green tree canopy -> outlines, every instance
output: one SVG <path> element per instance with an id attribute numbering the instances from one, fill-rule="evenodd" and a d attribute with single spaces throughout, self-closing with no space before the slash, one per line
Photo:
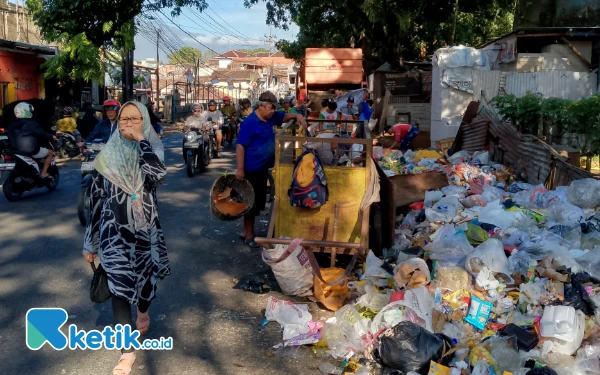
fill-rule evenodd
<path id="1" fill-rule="evenodd" d="M 456 2 L 452 0 L 355 0 L 346 2 L 335 0 L 245 0 L 245 6 L 250 7 L 261 1 L 267 2 L 267 24 L 287 29 L 292 20 L 299 26 L 298 38 L 294 41 L 281 40 L 277 45 L 288 57 L 298 59 L 304 57 L 304 49 L 310 47 L 351 47 L 362 48 L 365 56 L 375 64 L 388 62 L 396 66 L 404 61 L 429 59 L 435 50 L 451 43 L 453 31 L 453 22 L 456 14 L 457 19 L 454 44 L 477 45 L 484 41 L 511 31 L 514 7 L 514 0 L 460 0 L 456 9 Z"/>
<path id="2" fill-rule="evenodd" d="M 248 49 L 240 49 L 239 51 L 245 52 L 246 53 L 251 56 L 252 55 L 256 55 L 254 54 L 265 52 L 269 52 L 269 50 L 261 47 L 262 48 Z"/>
<path id="3" fill-rule="evenodd" d="M 196 65 L 198 60 L 202 58 L 202 52 L 196 48 L 188 46 L 185 46 L 167 56 L 169 60 L 169 64 Z"/>
<path id="4" fill-rule="evenodd" d="M 180 14 L 182 7 L 193 6 L 202 12 L 207 6 L 206 0 L 132 0 L 128 1 L 108 0 L 26 0 L 26 4 L 34 22 L 39 28 L 42 36 L 47 42 L 59 45 L 59 53 L 44 64 L 47 76 L 62 79 L 69 78 L 73 79 L 77 78 L 90 79 L 101 82 L 110 62 L 120 64 L 123 52 L 134 48 L 135 25 L 134 21 L 135 17 L 147 11 L 166 8 L 170 8 L 172 17 Z"/>

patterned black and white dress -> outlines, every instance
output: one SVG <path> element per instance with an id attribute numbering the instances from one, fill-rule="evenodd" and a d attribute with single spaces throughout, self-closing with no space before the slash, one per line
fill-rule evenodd
<path id="1" fill-rule="evenodd" d="M 166 167 L 155 153 L 147 139 L 140 141 L 139 163 L 144 177 L 144 187 L 142 196 L 135 199 L 143 199 L 144 212 L 149 224 L 148 229 L 135 231 L 131 207 L 132 199 L 130 195 L 97 173 L 91 186 L 90 213 L 84 241 L 84 253 L 99 253 L 101 264 L 107 273 L 109 289 L 113 295 L 126 299 L 131 304 L 137 305 L 141 298 L 142 287 L 149 281 L 153 287 L 150 296 L 144 295 L 143 300 L 151 301 L 155 296 L 157 280 L 170 274 L 170 268 L 166 246 L 157 211 L 156 185 L 166 176 Z"/>

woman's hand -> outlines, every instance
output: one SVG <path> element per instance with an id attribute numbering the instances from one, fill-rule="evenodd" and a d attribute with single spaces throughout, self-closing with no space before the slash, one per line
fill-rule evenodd
<path id="1" fill-rule="evenodd" d="M 145 139 L 145 137 L 140 129 L 131 126 L 121 127 L 121 132 L 124 137 L 131 140 L 141 141 L 141 140 Z"/>
<path id="2" fill-rule="evenodd" d="M 83 254 L 85 261 L 90 263 L 94 262 L 94 260 L 96 256 L 96 254 L 87 253 L 83 253 Z"/>

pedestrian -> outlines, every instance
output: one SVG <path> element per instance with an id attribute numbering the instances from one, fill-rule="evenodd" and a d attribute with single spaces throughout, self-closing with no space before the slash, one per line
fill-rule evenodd
<path id="1" fill-rule="evenodd" d="M 394 149 L 400 149 L 401 151 L 405 151 L 409 149 L 414 138 L 418 135 L 419 131 L 417 127 L 409 124 L 402 124 L 400 123 L 395 125 L 389 125 L 384 128 L 384 132 L 390 134 L 394 135 L 394 144 L 389 148 Z"/>
<path id="2" fill-rule="evenodd" d="M 295 119 L 302 129 L 306 129 L 306 122 L 302 114 L 276 112 L 277 99 L 273 93 L 266 91 L 260 95 L 258 108 L 248 116 L 241 125 L 236 147 L 236 160 L 237 164 L 236 177 L 241 180 L 247 179 L 253 187 L 255 196 L 254 205 L 248 214 L 244 216 L 244 226 L 240 236 L 250 248 L 261 248 L 254 240 L 255 234 L 254 229 L 255 219 L 265 207 L 267 190 L 267 184 L 269 169 L 274 167 L 275 157 L 275 129 L 283 123 Z"/>
<path id="3" fill-rule="evenodd" d="M 93 262 L 97 254 L 107 275 L 115 324 L 128 325 L 132 323 L 131 305 L 137 305 L 136 329 L 143 335 L 148 331 L 150 323 L 148 310 L 151 302 L 155 297 L 157 281 L 171 273 L 166 246 L 157 211 L 156 187 L 165 178 L 164 147 L 152 127 L 146 106 L 138 102 L 128 102 L 121 109 L 118 116 L 119 134 L 113 135 L 97 157 L 95 163 L 96 174 L 92 183 L 90 196 L 90 211 L 84 239 L 83 256 L 87 262 Z M 135 359 L 134 349 L 123 349 L 119 362 L 112 372 L 116 375 L 129 375 Z"/>

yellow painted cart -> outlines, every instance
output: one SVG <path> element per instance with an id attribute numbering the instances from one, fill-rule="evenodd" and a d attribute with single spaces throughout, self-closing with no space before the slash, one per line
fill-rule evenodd
<path id="1" fill-rule="evenodd" d="M 288 191 L 290 187 L 296 159 L 303 151 L 303 145 L 308 142 L 317 143 L 362 144 L 368 162 L 372 157 L 372 141 L 369 134 L 366 139 L 334 138 L 321 138 L 296 136 L 293 123 L 289 122 L 276 135 L 275 166 L 273 173 L 275 184 L 275 191 L 267 237 L 254 239 L 258 244 L 267 247 L 278 244 L 290 245 L 291 240 L 279 237 L 303 238 L 302 246 L 316 252 L 332 253 L 330 265 L 334 266 L 337 253 L 365 255 L 368 248 L 369 222 L 370 207 L 360 208 L 371 178 L 369 164 L 363 162 L 361 166 L 335 166 L 323 165 L 329 192 L 328 201 L 321 207 L 317 209 L 300 208 L 291 206 Z M 343 120 L 336 122 L 351 123 L 366 123 L 362 121 Z M 310 119 L 311 122 L 334 122 L 331 120 L 324 120 Z M 365 124 L 366 134 L 369 128 Z"/>

